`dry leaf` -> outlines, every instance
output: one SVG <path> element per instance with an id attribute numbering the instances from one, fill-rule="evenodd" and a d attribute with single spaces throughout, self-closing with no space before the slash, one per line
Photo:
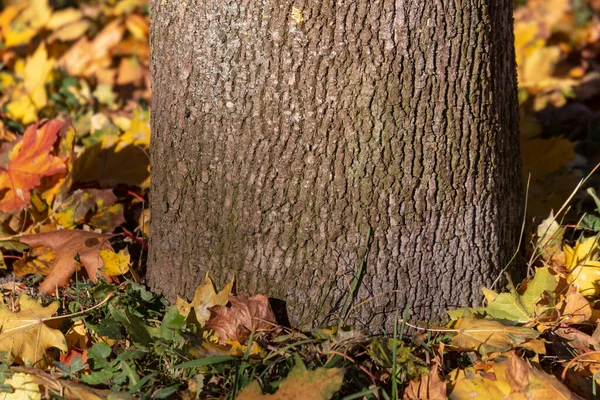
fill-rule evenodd
<path id="1" fill-rule="evenodd" d="M 56 291 L 56 287 L 67 287 L 71 277 L 79 267 L 79 263 L 75 260 L 77 256 L 85 269 L 89 278 L 95 282 L 103 264 L 99 251 L 103 249 L 112 250 L 112 246 L 107 240 L 115 235 L 101 234 L 79 230 L 61 230 L 31 235 L 22 236 L 18 239 L 33 248 L 41 246 L 51 247 L 57 252 L 53 267 L 49 274 L 39 287 L 40 292 L 52 294 Z"/>
<path id="2" fill-rule="evenodd" d="M 566 294 L 560 296 L 556 305 L 557 309 L 560 310 L 561 321 L 567 323 L 576 324 L 588 321 L 592 315 L 592 309 L 590 303 L 583 295 L 578 292 L 576 287 L 570 285 Z"/>
<path id="3" fill-rule="evenodd" d="M 262 295 L 256 295 L 249 298 L 245 296 L 231 296 L 229 299 L 230 307 L 222 306 L 215 306 L 210 308 L 210 318 L 206 324 L 206 328 L 214 330 L 219 336 L 219 344 L 225 345 L 229 340 L 244 343 L 252 331 L 268 330 L 272 328 L 276 323 L 275 317 L 268 300 L 268 298 Z"/>
<path id="4" fill-rule="evenodd" d="M 0 187 L 3 195 L 0 201 L 0 211 L 8 213 L 22 209 L 29 204 L 30 196 L 29 191 L 40 183 L 42 177 L 58 174 L 66 171 L 66 165 L 62 159 L 51 154 L 60 131 L 70 128 L 68 124 L 59 120 L 49 121 L 43 120 L 28 127 L 25 132 L 21 141 L 17 143 L 10 153 L 10 161 L 5 169 L 0 170 Z"/>
<path id="5" fill-rule="evenodd" d="M 41 400 L 41 395 L 38 384 L 34 382 L 31 375 L 24 373 L 16 373 L 4 381 L 4 385 L 10 385 L 13 391 L 12 393 L 2 392 L 0 394 L 0 400 Z"/>
<path id="6" fill-rule="evenodd" d="M 509 384 L 511 388 L 511 398 L 519 398 L 535 400 L 558 399 L 580 399 L 580 397 L 573 393 L 555 377 L 529 365 L 526 361 L 517 356 L 514 352 L 509 353 L 508 364 L 506 370 L 506 380 Z"/>
<path id="7" fill-rule="evenodd" d="M 540 335 L 537 331 L 527 328 L 515 326 L 508 326 L 498 321 L 465 317 L 457 320 L 453 327 L 457 332 L 451 339 L 451 344 L 465 350 L 476 350 L 483 355 L 493 352 L 502 352 L 507 351 L 529 340 L 535 339 Z"/>
<path id="8" fill-rule="evenodd" d="M 217 294 L 214 288 L 214 285 L 207 272 L 204 284 L 198 286 L 195 292 L 194 297 L 191 303 L 186 302 L 183 298 L 177 297 L 176 304 L 179 313 L 187 318 L 193 307 L 195 317 L 200 326 L 204 326 L 204 325 L 211 315 L 209 308 L 218 305 L 225 306 L 229 300 L 233 286 L 233 280 L 222 290 Z"/>
<path id="9" fill-rule="evenodd" d="M 341 387 L 343 380 L 344 370 L 339 368 L 319 368 L 309 371 L 301 362 L 297 361 L 297 363 L 282 383 L 274 394 L 263 394 L 260 385 L 255 381 L 244 388 L 237 398 L 237 400 L 327 400 L 332 398 Z"/>
<path id="10" fill-rule="evenodd" d="M 446 383 L 441 381 L 438 373 L 439 363 L 434 360 L 434 364 L 427 376 L 421 376 L 418 381 L 410 381 L 404 393 L 404 400 L 443 400 L 448 399 L 446 392 Z"/>
<path id="11" fill-rule="evenodd" d="M 55 347 L 63 351 L 67 351 L 67 345 L 64 335 L 58 330 L 48 327 L 45 323 L 58 309 L 59 303 L 55 302 L 45 307 L 42 306 L 41 301 L 37 301 L 24 294 L 19 297 L 20 311 L 14 313 L 4 304 L 0 302 L 0 358 L 3 363 L 11 364 L 16 360 L 20 360 L 27 366 L 35 365 L 46 366 L 45 353 L 48 348 Z"/>
<path id="12" fill-rule="evenodd" d="M 581 242 L 577 242 L 574 248 L 567 245 L 564 246 L 566 261 L 565 267 L 570 271 L 567 277 L 568 282 L 576 287 L 581 294 L 585 296 L 592 296 L 600 294 L 599 286 L 596 282 L 600 279 L 600 261 L 596 260 L 598 253 L 598 237 L 590 237 Z"/>
<path id="13" fill-rule="evenodd" d="M 102 270 L 106 275 L 111 276 L 116 276 L 123 275 L 129 271 L 130 257 L 128 250 L 126 248 L 121 250 L 117 253 L 112 250 L 100 250 L 99 254 L 104 264 Z"/>

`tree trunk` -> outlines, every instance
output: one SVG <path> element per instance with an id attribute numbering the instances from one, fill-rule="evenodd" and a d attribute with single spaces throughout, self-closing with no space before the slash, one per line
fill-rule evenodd
<path id="1" fill-rule="evenodd" d="M 189 297 L 208 271 L 219 287 L 235 276 L 238 294 L 263 294 L 286 301 L 291 324 L 303 328 L 342 321 L 374 331 L 393 327 L 394 313 L 408 307 L 413 318 L 439 317 L 447 308 L 477 304 L 482 299 L 480 288 L 496 278 L 517 247 L 522 212 L 518 122 L 511 0 L 352 0 L 205 0 L 151 0 L 151 38 L 153 78 L 151 237 L 148 284 L 171 299 L 178 295 Z"/>

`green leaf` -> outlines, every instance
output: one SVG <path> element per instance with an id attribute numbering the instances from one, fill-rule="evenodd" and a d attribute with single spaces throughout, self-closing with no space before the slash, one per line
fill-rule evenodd
<path id="1" fill-rule="evenodd" d="M 489 304 L 485 309 L 487 316 L 496 319 L 505 320 L 522 323 L 528 322 L 530 319 L 530 314 L 521 302 L 519 297 L 512 293 L 502 293 L 497 296 L 493 302 Z"/>
<path id="2" fill-rule="evenodd" d="M 97 371 L 93 372 L 88 375 L 81 375 L 81 381 L 89 385 L 96 385 L 106 383 L 113 378 L 114 371 L 107 369 L 103 369 L 105 370 Z"/>
<path id="3" fill-rule="evenodd" d="M 193 360 L 178 364 L 173 367 L 175 369 L 189 368 L 210 365 L 239 359 L 231 356 L 216 356 L 214 357 L 209 357 Z"/>
<path id="4" fill-rule="evenodd" d="M 585 215 L 579 226 L 583 229 L 589 229 L 595 232 L 600 232 L 600 217 L 594 215 L 588 214 L 586 215 Z"/>
<path id="5" fill-rule="evenodd" d="M 550 273 L 549 267 L 544 267 L 542 268 L 537 268 L 534 278 L 528 283 L 526 291 L 521 297 L 520 301 L 530 315 L 534 312 L 535 306 L 542 298 L 543 292 L 553 292 L 556 288 L 558 283 L 557 282 L 555 276 Z"/>
<path id="6" fill-rule="evenodd" d="M 172 306 L 167 310 L 160 326 L 160 338 L 169 341 L 174 341 L 181 338 L 178 332 L 186 325 L 185 317 L 181 315 L 178 311 L 176 306 Z"/>
<path id="7" fill-rule="evenodd" d="M 170 395 L 174 393 L 179 389 L 179 385 L 175 385 L 169 387 L 163 388 L 154 393 L 152 397 L 155 398 L 160 399 L 169 397 Z"/>
<path id="8" fill-rule="evenodd" d="M 93 367 L 96 371 L 98 369 L 105 368 L 108 364 L 107 358 L 111 353 L 111 347 L 105 343 L 101 342 L 97 342 L 88 350 L 87 355 L 88 358 L 93 361 Z"/>

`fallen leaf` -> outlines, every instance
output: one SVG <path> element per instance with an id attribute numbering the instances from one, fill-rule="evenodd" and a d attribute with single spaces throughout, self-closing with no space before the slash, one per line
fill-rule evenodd
<path id="1" fill-rule="evenodd" d="M 498 321 L 466 317 L 457 320 L 452 327 L 456 332 L 451 339 L 451 344 L 465 350 L 476 350 L 483 355 L 495 352 L 502 352 L 507 351 L 527 341 L 538 337 L 540 333 L 532 329 L 522 327 L 506 325 Z"/>
<path id="2" fill-rule="evenodd" d="M 474 399 L 479 398 L 489 400 L 506 400 L 510 392 L 508 384 L 498 379 L 494 366 L 492 362 L 492 369 L 485 371 L 479 371 L 472 367 L 464 369 L 457 369 L 452 371 L 447 375 L 447 379 L 449 390 L 447 395 L 449 400 L 453 400 Z"/>
<path id="3" fill-rule="evenodd" d="M 7 213 L 17 211 L 24 208 L 29 204 L 30 196 L 29 191 L 40 183 L 42 177 L 58 174 L 66 171 L 66 165 L 62 159 L 51 154 L 60 131 L 69 127 L 64 121 L 57 120 L 51 121 L 44 120 L 29 126 L 26 130 L 21 141 L 16 144 L 10 153 L 7 167 L 0 170 L 0 188 L 3 195 L 0 199 L 0 211 Z"/>
<path id="4" fill-rule="evenodd" d="M 403 400 L 443 400 L 448 399 L 446 392 L 447 392 L 446 383 L 441 381 L 438 372 L 439 365 L 436 361 L 427 376 L 421 376 L 418 381 L 410 381 L 404 393 Z"/>
<path id="5" fill-rule="evenodd" d="M 555 399 L 580 399 L 580 397 L 573 393 L 555 377 L 546 373 L 540 369 L 532 367 L 528 362 L 517 356 L 514 352 L 509 352 L 506 371 L 506 380 L 509 384 L 511 389 L 511 394 L 510 398 L 519 398 L 536 400 Z"/>
<path id="6" fill-rule="evenodd" d="M 37 365 L 46 366 L 45 352 L 48 348 L 54 347 L 64 351 L 68 349 L 64 335 L 59 330 L 50 328 L 45 322 L 58 310 L 59 302 L 54 302 L 44 308 L 41 303 L 24 294 L 19 297 L 20 311 L 12 312 L 7 305 L 0 303 L 0 359 L 3 363 L 10 364 L 19 359 L 25 366 Z"/>
<path id="7" fill-rule="evenodd" d="M 16 260 L 13 264 L 14 272 L 16 276 L 37 275 L 47 276 L 52 270 L 56 256 L 56 251 L 50 247 L 44 246 L 41 246 L 30 249 L 22 259 Z"/>
<path id="8" fill-rule="evenodd" d="M 218 293 L 215 291 L 213 282 L 206 273 L 204 284 L 198 286 L 195 292 L 193 300 L 189 303 L 177 296 L 176 305 L 180 314 L 187 318 L 193 308 L 195 317 L 200 326 L 204 326 L 206 322 L 210 318 L 211 314 L 209 308 L 217 305 L 222 306 L 226 305 L 229 300 L 233 286 L 233 280 L 225 286 L 225 288 Z"/>
<path id="9" fill-rule="evenodd" d="M 244 343 L 252 331 L 268 330 L 274 327 L 276 324 L 275 316 L 272 310 L 267 297 L 259 294 L 249 298 L 245 296 L 231 296 L 229 299 L 230 307 L 219 305 L 214 306 L 210 308 L 210 317 L 205 328 L 214 330 L 219 335 L 219 344 L 224 345 L 230 340 Z"/>
<path id="10" fill-rule="evenodd" d="M 116 276 L 123 275 L 129 271 L 130 257 L 128 250 L 126 248 L 121 250 L 117 253 L 112 250 L 100 250 L 99 255 L 103 262 L 102 272 L 109 276 Z"/>
<path id="11" fill-rule="evenodd" d="M 102 274 L 101 270 L 103 265 L 99 252 L 104 249 L 113 250 L 108 239 L 114 236 L 110 234 L 101 234 L 79 230 L 60 230 L 37 234 L 21 236 L 19 240 L 33 248 L 41 246 L 52 247 L 56 252 L 56 257 L 51 271 L 41 284 L 39 288 L 40 292 L 51 294 L 55 292 L 57 287 L 66 287 L 71 277 L 79 267 L 79 262 L 74 258 L 78 257 L 86 271 L 89 278 L 95 282 L 98 274 Z"/>
<path id="12" fill-rule="evenodd" d="M 79 189 L 74 192 L 56 208 L 53 217 L 61 227 L 73 229 L 72 228 L 86 224 L 96 229 L 109 233 L 125 222 L 123 210 L 123 205 L 117 202 L 117 198 L 114 194 L 112 189 L 101 190 L 97 189 L 93 189 L 83 190 Z"/>
<path id="13" fill-rule="evenodd" d="M 577 324 L 585 322 L 591 319 L 592 315 L 592 309 L 590 303 L 582 294 L 578 292 L 576 287 L 570 285 L 566 293 L 559 296 L 556 307 L 560 312 L 561 321 L 572 324 Z"/>
<path id="14" fill-rule="evenodd" d="M 41 395 L 38 384 L 33 381 L 31 375 L 24 373 L 16 373 L 4 381 L 4 385 L 10 385 L 13 391 L 12 393 L 0 392 L 0 400 L 41 400 Z"/>
<path id="15" fill-rule="evenodd" d="M 260 386 L 258 382 L 254 381 L 244 388 L 237 398 L 239 400 L 327 400 L 332 398 L 336 392 L 340 390 L 343 380 L 344 370 L 339 368 L 318 368 L 314 370 L 307 370 L 305 365 L 297 358 L 296 364 L 274 394 L 263 394 Z"/>
<path id="16" fill-rule="evenodd" d="M 600 294 L 599 287 L 596 282 L 600 279 L 600 261 L 596 261 L 598 254 L 598 237 L 590 237 L 581 242 L 577 242 L 574 248 L 567 245 L 564 246 L 566 261 L 565 266 L 569 272 L 567 279 L 569 283 L 575 286 L 582 295 L 587 296 L 592 296 Z"/>

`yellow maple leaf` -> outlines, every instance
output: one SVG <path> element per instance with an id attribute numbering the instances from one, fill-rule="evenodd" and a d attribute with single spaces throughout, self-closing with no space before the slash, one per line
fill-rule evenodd
<path id="1" fill-rule="evenodd" d="M 566 262 L 565 265 L 570 274 L 567 277 L 567 281 L 578 289 L 578 292 L 585 296 L 593 296 L 600 293 L 600 289 L 597 283 L 600 278 L 600 261 L 594 260 L 598 254 L 598 237 L 590 237 L 581 242 L 577 242 L 574 248 L 567 245 L 564 246 L 564 250 Z"/>
<path id="2" fill-rule="evenodd" d="M 0 361 L 7 364 L 11 364 L 17 360 L 21 360 L 24 365 L 29 366 L 36 364 L 36 366 L 45 366 L 47 362 L 46 349 L 54 347 L 66 352 L 67 348 L 65 337 L 59 330 L 50 328 L 46 323 L 57 310 L 60 302 L 54 302 L 45 307 L 39 302 L 24 294 L 19 297 L 20 311 L 12 312 L 7 305 L 0 303 Z"/>
<path id="3" fill-rule="evenodd" d="M 5 380 L 4 385 L 10 385 L 12 389 L 12 393 L 8 392 L 4 392 L 0 393 L 0 400 L 37 400 L 41 399 L 41 394 L 39 390 L 39 385 L 34 380 L 32 376 L 28 374 L 19 372 L 12 375 L 12 377 Z"/>
<path id="4" fill-rule="evenodd" d="M 127 249 L 122 249 L 117 253 L 111 250 L 100 250 L 99 254 L 104 264 L 102 270 L 106 274 L 109 276 L 117 276 L 125 274 L 129 271 L 130 256 Z"/>
<path id="5" fill-rule="evenodd" d="M 233 280 L 225 286 L 225 288 L 218 293 L 215 291 L 213 282 L 206 273 L 204 284 L 198 286 L 195 292 L 193 300 L 189 303 L 178 296 L 176 303 L 177 308 L 180 314 L 187 318 L 193 307 L 195 316 L 200 326 L 204 326 L 210 317 L 210 312 L 207 308 L 217 305 L 225 306 L 229 300 L 233 286 Z"/>

